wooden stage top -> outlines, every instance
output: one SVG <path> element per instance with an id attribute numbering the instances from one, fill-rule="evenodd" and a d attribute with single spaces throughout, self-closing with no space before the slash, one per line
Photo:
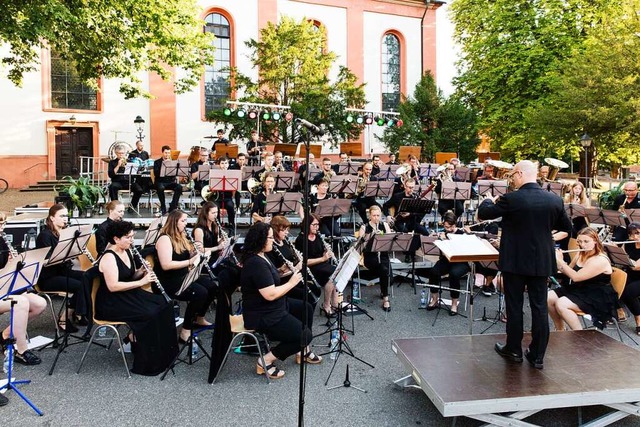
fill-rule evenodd
<path id="1" fill-rule="evenodd" d="M 639 409 L 633 404 L 640 401 L 640 352 L 598 331 L 581 331 L 552 332 L 544 363 L 544 370 L 533 369 L 526 361 L 518 364 L 507 361 L 494 351 L 495 342 L 505 342 L 505 335 L 478 335 L 417 338 L 392 340 L 392 349 L 411 374 L 416 385 L 424 391 L 444 417 L 465 416 L 489 422 L 505 418 L 497 413 L 520 411 L 530 412 L 527 416 L 542 409 L 596 405 L 615 406 L 616 411 L 625 405 L 629 412 Z M 612 421 L 626 417 L 626 411 L 609 414 Z M 530 335 L 525 333 L 525 342 L 530 341 Z"/>

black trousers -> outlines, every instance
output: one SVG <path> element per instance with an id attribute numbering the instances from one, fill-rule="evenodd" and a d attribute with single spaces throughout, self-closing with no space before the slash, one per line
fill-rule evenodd
<path id="1" fill-rule="evenodd" d="M 635 316 L 640 315 L 640 281 L 627 282 L 627 283 L 621 296 L 620 301 L 624 303 L 629 309 L 631 313 Z"/>
<path id="2" fill-rule="evenodd" d="M 68 269 L 69 276 L 54 276 L 42 281 L 39 281 L 38 286 L 41 291 L 52 292 L 67 292 L 72 295 L 69 301 L 69 306 L 74 309 L 76 315 L 91 316 L 91 296 L 90 298 L 92 282 L 83 280 L 83 276 L 84 272 L 75 270 Z"/>
<path id="3" fill-rule="evenodd" d="M 450 288 L 459 290 L 461 288 L 460 279 L 471 270 L 467 262 L 456 262 L 452 263 L 444 258 L 440 258 L 433 266 L 430 273 L 430 278 L 434 283 L 439 285 L 442 275 L 449 274 L 449 286 Z M 461 293 L 453 290 L 449 292 L 452 299 L 458 299 Z M 432 288 L 430 292 L 434 293 L 439 291 L 437 289 Z"/>
<path id="4" fill-rule="evenodd" d="M 196 317 L 204 316 L 210 305 L 213 301 L 217 292 L 217 286 L 209 277 L 201 276 L 198 280 L 194 282 L 181 294 L 173 296 L 175 299 L 188 302 L 185 312 L 184 319 L 184 328 L 189 330 L 193 329 Z"/>
<path id="5" fill-rule="evenodd" d="M 177 209 L 178 204 L 182 193 L 182 186 L 175 182 L 168 183 L 166 182 L 157 182 L 156 185 L 157 194 L 161 209 L 162 214 L 167 213 L 165 198 L 164 190 L 169 190 L 173 191 L 173 195 L 171 203 L 169 209 L 171 211 Z"/>
<path id="6" fill-rule="evenodd" d="M 109 187 L 109 195 L 111 200 L 118 200 L 118 192 L 121 190 L 129 189 L 129 182 L 112 181 Z M 134 182 L 131 186 L 132 197 L 131 204 L 133 206 L 137 206 L 139 200 L 143 192 Z"/>
<path id="7" fill-rule="evenodd" d="M 308 303 L 305 305 L 302 301 L 294 299 L 287 299 L 289 313 L 278 322 L 270 326 L 260 325 L 258 331 L 265 333 L 270 340 L 280 342 L 277 346 L 272 348 L 272 352 L 277 359 L 284 360 L 290 356 L 300 351 L 301 335 L 303 334 L 304 347 L 310 344 L 313 336 L 311 331 L 313 316 L 313 307 Z M 303 325 L 302 321 L 306 316 L 307 327 L 303 329 Z"/>
<path id="8" fill-rule="evenodd" d="M 380 260 L 378 260 L 378 253 L 366 252 L 364 254 L 364 263 L 365 267 L 379 278 L 382 297 L 387 297 L 389 294 L 388 290 L 390 281 L 390 266 L 388 254 L 380 254 Z"/>
<path id="9" fill-rule="evenodd" d="M 508 350 L 518 354 L 522 354 L 524 292 L 526 287 L 528 291 L 532 317 L 532 339 L 529 349 L 533 358 L 543 360 L 549 339 L 549 324 L 547 304 L 547 277 L 541 276 L 527 276 L 503 271 L 504 291 L 508 322 L 506 326 L 507 338 L 506 346 Z"/>
<path id="10" fill-rule="evenodd" d="M 362 221 L 366 223 L 368 220 L 367 213 L 367 209 L 374 205 L 380 206 L 376 201 L 375 197 L 362 197 L 356 199 L 355 204 L 356 209 L 361 217 Z"/>
<path id="11" fill-rule="evenodd" d="M 232 197 L 224 197 L 226 198 L 220 199 L 215 202 L 219 209 L 219 212 L 223 207 L 227 212 L 229 223 L 232 227 L 235 225 L 235 208 L 234 201 Z"/>

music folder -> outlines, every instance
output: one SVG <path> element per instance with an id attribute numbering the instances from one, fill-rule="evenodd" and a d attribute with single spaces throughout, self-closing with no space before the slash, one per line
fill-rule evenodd
<path id="1" fill-rule="evenodd" d="M 493 261 L 498 259 L 499 254 L 498 250 L 491 245 L 487 240 L 481 239 L 474 235 L 462 235 L 449 234 L 449 240 L 438 240 L 433 242 L 440 250 L 445 257 L 451 262 Z"/>

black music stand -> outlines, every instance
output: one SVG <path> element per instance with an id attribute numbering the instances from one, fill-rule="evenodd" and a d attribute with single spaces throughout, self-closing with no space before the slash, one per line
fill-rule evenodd
<path id="1" fill-rule="evenodd" d="M 50 266 L 60 264 L 78 257 L 82 254 L 92 233 L 92 225 L 84 225 L 77 227 L 71 227 L 61 230 L 58 243 L 53 249 L 49 258 L 46 266 Z M 62 343 L 58 343 L 59 337 L 54 341 L 54 346 L 58 346 L 57 352 L 48 375 L 52 375 L 61 353 L 70 345 L 68 341 L 71 334 L 66 327 L 62 337 Z M 68 301 L 69 295 L 69 291 L 68 287 L 69 277 L 67 273 L 65 296 L 65 301 Z M 81 337 L 80 340 L 74 344 L 78 344 L 85 341 Z M 92 325 L 90 323 L 85 334 L 89 331 Z M 86 317 L 92 318 L 92 314 Z"/>
<path id="2" fill-rule="evenodd" d="M 373 234 L 370 239 L 372 243 L 370 252 L 385 252 L 389 253 L 398 251 L 407 252 L 411 246 L 414 237 L 412 234 L 394 233 L 388 233 L 386 234 Z M 413 285 L 415 288 L 415 258 L 414 258 L 412 270 L 412 278 Z M 389 266 L 389 285 L 392 286 L 393 274 L 391 264 Z M 385 311 L 385 320 L 388 313 L 389 312 Z"/>
<path id="3" fill-rule="evenodd" d="M 565 211 L 570 218 L 572 219 L 578 217 L 585 217 L 586 215 L 586 209 L 583 205 L 577 204 L 569 203 L 564 205 Z"/>
<path id="4" fill-rule="evenodd" d="M 364 191 L 364 197 L 383 198 L 389 198 L 393 190 L 394 185 L 394 181 L 367 181 Z"/>
<path id="5" fill-rule="evenodd" d="M 351 204 L 351 200 L 347 199 L 340 199 L 328 198 L 319 201 L 315 213 L 317 215 L 321 218 L 327 217 L 331 217 L 334 219 L 350 212 Z M 334 233 L 334 220 L 332 220 L 331 226 L 331 236 L 333 239 Z"/>
<path id="6" fill-rule="evenodd" d="M 186 159 L 180 159 L 176 160 L 166 160 L 162 162 L 161 168 L 160 177 L 183 177 L 185 178 L 190 176 L 190 168 Z"/>
<path id="7" fill-rule="evenodd" d="M 274 190 L 280 190 L 289 191 L 292 189 L 295 182 L 296 174 L 295 172 L 290 172 L 284 171 L 282 172 L 275 172 L 275 185 Z"/>
<path id="8" fill-rule="evenodd" d="M 458 181 L 462 181 L 466 182 L 470 181 L 470 175 L 471 169 L 466 167 L 459 167 L 454 170 L 454 175 L 453 175 Z"/>
<path id="9" fill-rule="evenodd" d="M 145 237 L 142 246 L 143 249 L 149 246 L 155 246 L 157 240 L 160 234 L 162 228 L 166 222 L 167 218 L 168 217 L 164 216 L 156 219 L 151 223 L 145 233 Z"/>
<path id="10" fill-rule="evenodd" d="M 118 173 L 115 175 L 123 175 L 127 177 L 128 183 L 128 190 L 131 194 L 132 182 L 135 176 L 141 176 L 141 171 L 144 167 L 144 165 L 132 162 L 125 163 L 125 170 L 123 174 Z M 134 210 L 137 215 L 140 216 L 139 209 L 133 208 L 129 202 L 129 207 Z"/>
<path id="11" fill-rule="evenodd" d="M 8 351 L 9 361 L 6 384 L 0 385 L 0 390 L 5 389 L 15 391 L 38 415 L 42 416 L 43 412 L 38 409 L 16 386 L 20 384 L 29 384 L 31 380 L 14 380 L 13 375 L 14 350 L 15 338 L 13 330 L 14 320 L 14 307 L 17 302 L 11 296 L 19 294 L 32 288 L 37 281 L 43 264 L 50 247 L 47 247 L 25 252 L 18 257 L 10 259 L 3 269 L 0 270 L 0 300 L 5 300 L 10 302 L 10 320 L 9 324 L 10 332 L 5 351 Z"/>
<path id="12" fill-rule="evenodd" d="M 344 311 L 354 305 L 352 301 L 351 303 L 336 310 L 337 314 L 336 322 L 325 333 L 337 330 L 338 334 L 338 341 L 336 347 L 331 349 L 327 352 L 320 354 L 323 355 L 336 353 L 332 368 L 325 382 L 325 387 L 329 381 L 341 354 L 345 354 L 374 369 L 374 366 L 355 355 L 344 337 L 346 332 L 343 321 Z M 337 292 L 342 294 L 348 283 L 351 279 L 355 270 L 359 264 L 360 254 L 359 250 L 360 244 L 357 244 L 351 248 L 339 262 L 335 270 L 330 279 L 334 282 Z M 366 392 L 362 389 L 354 386 L 350 383 L 349 378 L 348 365 L 345 381 L 340 385 L 330 387 L 329 390 L 341 387 L 352 387 L 360 391 Z"/>
<path id="13" fill-rule="evenodd" d="M 564 184 L 560 182 L 544 182 L 542 186 L 543 189 L 547 191 L 555 194 L 562 198 L 563 194 L 563 192 L 562 194 Z"/>
<path id="14" fill-rule="evenodd" d="M 199 181 L 203 181 L 208 182 L 209 180 L 210 175 L 210 171 L 214 168 L 210 165 L 206 163 L 204 164 L 198 166 L 197 174 L 197 178 L 195 178 Z"/>
<path id="15" fill-rule="evenodd" d="M 621 266 L 634 268 L 636 265 L 635 261 L 631 259 L 623 247 L 616 246 L 615 244 L 609 244 L 607 243 L 603 245 L 606 252 L 610 259 L 612 264 Z"/>
<path id="16" fill-rule="evenodd" d="M 342 162 L 338 164 L 338 170 L 337 174 L 340 175 L 356 175 L 358 171 L 358 169 L 364 164 L 360 162 Z"/>
<path id="17" fill-rule="evenodd" d="M 376 176 L 381 180 L 394 180 L 397 176 L 396 172 L 400 165 L 384 165 L 380 167 L 380 171 Z"/>
<path id="18" fill-rule="evenodd" d="M 309 169 L 308 178 L 309 176 L 309 182 L 313 182 L 316 178 L 316 177 L 322 173 L 322 170 L 316 167 L 311 167 L 313 168 Z"/>
<path id="19" fill-rule="evenodd" d="M 507 193 L 508 185 L 507 180 L 477 180 L 478 188 L 478 195 L 483 196 L 489 195 L 492 197 L 505 195 Z"/>
<path id="20" fill-rule="evenodd" d="M 598 208 L 585 208 L 585 212 L 588 219 L 590 223 L 595 224 L 600 224 L 611 227 L 616 226 L 626 227 L 626 223 L 624 218 L 619 211 L 611 210 L 606 210 Z"/>
<path id="21" fill-rule="evenodd" d="M 338 194 L 353 195 L 356 191 L 358 179 L 357 175 L 342 175 L 340 176 L 333 176 L 331 179 L 329 188 L 328 192 L 334 194 Z"/>
<path id="22" fill-rule="evenodd" d="M 486 305 L 483 309 L 483 315 L 479 318 L 472 320 L 475 321 L 481 321 L 488 322 L 492 323 L 479 333 L 483 334 L 486 332 L 503 319 L 505 315 L 504 293 L 498 289 L 498 306 L 496 314 L 493 318 L 488 318 L 486 314 Z M 499 273 L 499 267 L 497 261 L 479 261 L 479 263 L 482 267 L 490 269 L 495 270 Z"/>
<path id="23" fill-rule="evenodd" d="M 471 195 L 471 182 L 445 181 L 442 185 L 441 199 L 446 200 L 453 200 L 453 209 L 455 214 L 456 209 L 456 205 L 458 200 L 462 200 L 463 202 L 470 199 Z"/>
<path id="24" fill-rule="evenodd" d="M 625 213 L 627 217 L 630 222 L 640 222 L 640 209 L 625 209 Z"/>
<path id="25" fill-rule="evenodd" d="M 290 212 L 298 212 L 298 208 L 302 197 L 301 193 L 295 192 L 293 193 L 279 193 L 267 195 L 265 213 L 265 215 L 284 214 Z"/>
<path id="26" fill-rule="evenodd" d="M 440 165 L 437 163 L 429 163 L 421 165 L 418 174 L 419 174 L 419 178 L 422 179 L 426 178 L 428 179 L 435 178 L 440 174 L 437 170 Z"/>

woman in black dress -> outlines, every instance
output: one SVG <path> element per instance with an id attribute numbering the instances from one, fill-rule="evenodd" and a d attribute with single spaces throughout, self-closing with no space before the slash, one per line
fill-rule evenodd
<path id="1" fill-rule="evenodd" d="M 363 255 L 365 267 L 379 277 L 380 288 L 383 300 L 382 309 L 387 312 L 391 311 L 388 291 L 390 280 L 390 261 L 388 252 L 372 252 L 373 239 L 373 235 L 378 234 L 383 234 L 392 232 L 387 223 L 381 223 L 382 210 L 379 206 L 375 205 L 369 208 L 369 221 L 361 226 L 358 236 L 370 235 L 371 237 L 364 249 Z"/>
<path id="2" fill-rule="evenodd" d="M 196 245 L 201 252 L 210 252 L 209 264 L 213 265 L 228 242 L 221 239 L 219 224 L 217 220 L 219 209 L 215 203 L 211 202 L 206 202 L 202 207 L 198 216 L 197 221 L 192 233 Z"/>
<path id="3" fill-rule="evenodd" d="M 565 275 L 573 284 L 549 291 L 547 301 L 549 313 L 554 323 L 556 330 L 565 330 L 565 323 L 573 330 L 582 330 L 582 325 L 575 311 L 582 311 L 591 315 L 595 325 L 600 328 L 604 327 L 604 322 L 608 321 L 615 310 L 615 304 L 617 297 L 610 283 L 612 271 L 611 264 L 605 253 L 596 231 L 588 227 L 583 229 L 578 233 L 577 242 L 582 251 L 568 264 L 563 260 L 563 255 L 560 251 L 556 251 L 556 258 L 559 272 Z"/>
<path id="4" fill-rule="evenodd" d="M 306 237 L 303 230 L 297 237 L 294 244 L 297 250 L 304 254 L 303 247 L 306 239 L 308 242 L 308 266 L 319 285 L 324 287 L 324 299 L 321 310 L 327 317 L 335 317 L 335 313 L 332 307 L 338 307 L 338 295 L 335 291 L 335 286 L 330 277 L 335 272 L 335 267 L 331 262 L 334 256 L 332 252 L 328 250 L 319 234 L 320 218 L 315 214 L 311 214 L 306 219 L 309 223 L 309 233 Z M 304 219 L 302 222 L 302 230 L 305 229 Z"/>
<path id="5" fill-rule="evenodd" d="M 74 316 L 86 317 L 90 316 L 90 290 L 91 284 L 82 280 L 83 272 L 72 269 L 71 261 L 66 262 L 43 268 L 38 280 L 38 287 L 40 291 L 50 292 L 67 292 L 71 295 L 67 310 L 63 310 L 59 322 L 59 327 L 69 332 L 77 332 L 78 328 L 72 322 Z M 51 247 L 47 257 L 51 256 L 53 250 L 58 243 L 61 230 L 67 227 L 68 219 L 68 212 L 63 204 L 55 204 L 49 210 L 46 220 L 46 226 L 36 239 L 36 248 Z"/>
<path id="6" fill-rule="evenodd" d="M 243 319 L 246 327 L 266 334 L 269 339 L 280 343 L 264 356 L 265 367 L 258 359 L 257 373 L 278 379 L 284 377 L 284 372 L 275 366 L 276 359 L 283 360 L 298 352 L 297 363 L 301 363 L 300 347 L 301 339 L 304 343 L 306 363 L 318 364 L 323 359 L 310 351 L 309 344 L 312 339 L 311 327 L 313 318 L 313 309 L 310 304 L 297 300 L 284 297 L 302 278 L 302 274 L 298 272 L 292 274 L 288 281 L 281 285 L 278 271 L 265 255 L 272 250 L 274 236 L 272 228 L 263 222 L 257 222 L 251 226 L 246 236 L 243 251 L 242 269 L 240 281 L 243 298 Z M 302 319 L 306 319 L 306 326 L 303 330 Z"/>
<path id="7" fill-rule="evenodd" d="M 628 237 L 629 241 L 633 241 L 636 243 L 627 243 L 624 248 L 631 260 L 635 261 L 635 267 L 626 267 L 627 278 L 623 293 L 620 297 L 620 301 L 624 303 L 635 318 L 636 326 L 636 333 L 640 335 L 640 223 L 634 222 L 627 226 Z"/>
<path id="8" fill-rule="evenodd" d="M 216 286 L 208 276 L 201 276 L 187 287 L 183 292 L 179 293 L 183 281 L 190 269 L 197 265 L 201 256 L 210 257 L 210 250 L 200 254 L 189 241 L 186 235 L 187 214 L 179 210 L 175 210 L 170 213 L 157 241 L 156 246 L 158 260 L 153 269 L 169 296 L 182 301 L 188 301 L 184 317 L 184 323 L 180 332 L 180 342 L 186 342 L 190 337 L 193 327 L 206 327 L 212 325 L 204 317 L 216 293 Z"/>
<path id="9" fill-rule="evenodd" d="M 96 297 L 96 318 L 122 321 L 126 322 L 133 332 L 128 338 L 131 342 L 134 355 L 133 373 L 153 376 L 163 372 L 171 363 L 178 351 L 173 306 L 166 301 L 164 297 L 143 290 L 144 286 L 156 281 L 155 274 L 147 274 L 143 267 L 137 268 L 132 254 L 129 250 L 133 244 L 134 232 L 132 222 L 120 221 L 111 223 L 107 229 L 107 239 L 111 246 L 106 250 L 99 263 L 99 270 L 101 274 L 101 281 Z"/>

